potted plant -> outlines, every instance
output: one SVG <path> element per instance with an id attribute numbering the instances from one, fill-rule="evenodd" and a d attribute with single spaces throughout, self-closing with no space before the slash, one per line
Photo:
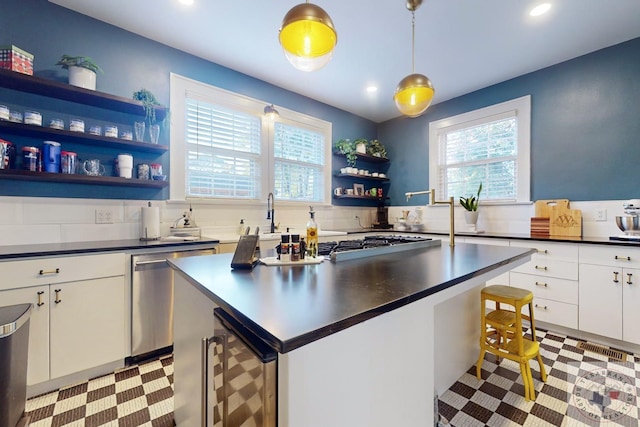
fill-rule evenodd
<path id="1" fill-rule="evenodd" d="M 82 56 L 73 56 L 64 54 L 56 64 L 69 71 L 69 84 L 87 89 L 94 90 L 96 89 L 96 74 L 98 71 L 102 72 L 102 69 L 90 57 Z"/>
<path id="2" fill-rule="evenodd" d="M 460 197 L 459 201 L 461 206 L 465 209 L 465 220 L 467 224 L 477 224 L 478 214 L 479 199 L 483 186 L 481 181 L 476 195 L 468 197 Z"/>
<path id="3" fill-rule="evenodd" d="M 149 123 L 149 131 L 151 142 L 157 144 L 158 142 L 160 127 L 156 122 L 156 107 L 163 106 L 157 100 L 154 94 L 146 89 L 144 88 L 133 93 L 133 99 L 141 102 L 145 112 L 145 121 Z M 144 126 L 142 126 L 142 134 L 144 134 Z"/>
<path id="4" fill-rule="evenodd" d="M 355 142 L 354 142 L 349 139 L 341 139 L 334 143 L 334 148 L 338 153 L 346 156 L 348 166 L 353 167 L 355 166 L 357 158 L 356 146 Z"/>
<path id="5" fill-rule="evenodd" d="M 359 154 L 366 154 L 367 150 L 368 141 L 367 140 L 363 138 L 359 138 L 354 141 L 356 152 Z"/>
<path id="6" fill-rule="evenodd" d="M 378 141 L 380 140 L 375 139 L 369 141 L 367 147 L 367 154 L 369 154 L 376 157 L 386 158 L 387 157 L 387 153 L 385 148 L 383 144 Z"/>

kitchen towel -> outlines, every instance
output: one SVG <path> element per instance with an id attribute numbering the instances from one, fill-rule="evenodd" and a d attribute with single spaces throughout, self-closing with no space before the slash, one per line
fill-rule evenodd
<path id="1" fill-rule="evenodd" d="M 141 207 L 141 240 L 154 240 L 160 238 L 160 212 L 159 207 Z"/>

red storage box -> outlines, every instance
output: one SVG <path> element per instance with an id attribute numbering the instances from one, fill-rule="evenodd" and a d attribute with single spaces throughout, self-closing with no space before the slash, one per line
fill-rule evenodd
<path id="1" fill-rule="evenodd" d="M 7 69 L 29 75 L 33 75 L 33 63 L 34 55 L 31 54 L 13 45 L 8 46 L 0 46 L 0 68 Z"/>

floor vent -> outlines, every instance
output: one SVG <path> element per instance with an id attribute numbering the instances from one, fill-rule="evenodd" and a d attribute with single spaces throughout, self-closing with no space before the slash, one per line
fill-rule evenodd
<path id="1" fill-rule="evenodd" d="M 627 353 L 618 350 L 614 350 L 607 347 L 591 343 L 579 341 L 577 345 L 577 348 L 587 351 L 603 355 L 615 360 L 625 362 L 627 361 Z"/>

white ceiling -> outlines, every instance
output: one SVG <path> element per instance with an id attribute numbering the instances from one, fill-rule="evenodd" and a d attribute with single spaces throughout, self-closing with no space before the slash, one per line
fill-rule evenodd
<path id="1" fill-rule="evenodd" d="M 311 73 L 299 72 L 286 61 L 278 42 L 278 32 L 282 19 L 288 10 L 303 0 L 195 0 L 191 7 L 173 0 L 49 0 L 52 2 L 265 81 L 380 123 L 398 116 L 392 97 L 397 83 L 411 72 L 411 16 L 403 0 L 312 0 L 330 14 L 338 33 L 338 42 L 332 61 L 321 70 Z M 427 75 L 436 87 L 435 104 L 490 85 L 640 36 L 640 0 L 426 0 L 416 13 L 416 72 Z M 529 9 L 543 1 L 553 3 L 549 13 L 535 19 L 529 16 Z M 370 83 L 379 86 L 378 92 L 370 95 L 365 89 Z M 266 100 L 278 105 L 278 99 Z"/>

